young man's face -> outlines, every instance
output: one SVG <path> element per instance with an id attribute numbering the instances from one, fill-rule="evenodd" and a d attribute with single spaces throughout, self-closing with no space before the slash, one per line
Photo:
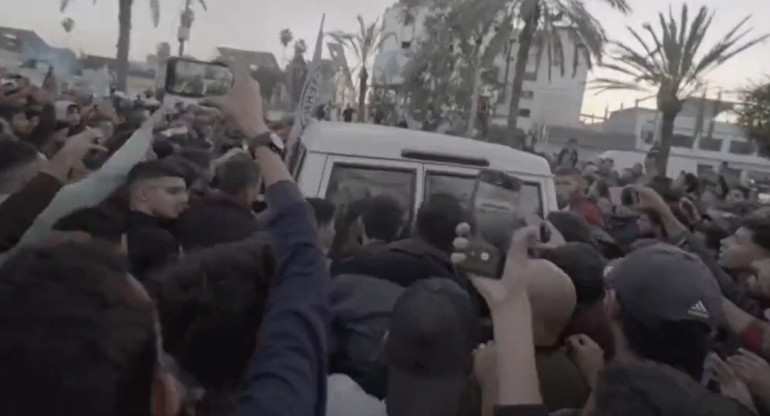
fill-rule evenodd
<path id="1" fill-rule="evenodd" d="M 561 208 L 568 206 L 581 191 L 581 186 L 580 179 L 574 176 L 557 176 L 555 179 L 555 184 L 558 203 Z"/>
<path id="2" fill-rule="evenodd" d="M 719 256 L 719 262 L 723 267 L 733 270 L 739 270 L 748 269 L 754 261 L 760 260 L 768 257 L 767 251 L 753 242 L 753 232 L 742 226 L 732 235 L 722 240 Z"/>
<path id="3" fill-rule="evenodd" d="M 173 219 L 177 218 L 187 208 L 188 194 L 185 182 L 183 178 L 175 177 L 163 177 L 149 180 L 145 183 L 141 191 L 145 201 L 153 215 L 160 218 Z"/>

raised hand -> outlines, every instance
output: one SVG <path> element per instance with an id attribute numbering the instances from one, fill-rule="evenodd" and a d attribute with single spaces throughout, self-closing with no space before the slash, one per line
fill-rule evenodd
<path id="1" fill-rule="evenodd" d="M 250 138 L 269 131 L 264 121 L 263 106 L 264 104 L 259 83 L 252 79 L 247 67 L 241 61 L 230 65 L 234 78 L 234 84 L 225 96 L 208 99 L 205 104 L 218 108 L 228 119 L 235 123 L 246 137 Z"/>

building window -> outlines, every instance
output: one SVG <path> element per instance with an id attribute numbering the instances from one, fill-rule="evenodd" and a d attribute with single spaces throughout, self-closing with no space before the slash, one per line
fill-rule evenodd
<path id="1" fill-rule="evenodd" d="M 729 151 L 731 154 L 742 155 L 749 155 L 753 154 L 755 150 L 753 144 L 749 142 L 743 141 L 732 141 L 730 144 Z"/>
<path id="2" fill-rule="evenodd" d="M 526 90 L 522 90 L 521 95 L 521 99 L 533 99 L 534 95 L 533 91 Z"/>
<path id="3" fill-rule="evenodd" d="M 722 139 L 716 139 L 702 138 L 699 144 L 699 148 L 703 150 L 720 152 L 722 144 Z"/>
<path id="4" fill-rule="evenodd" d="M 674 134 L 672 140 L 672 147 L 688 148 L 692 148 L 694 142 L 694 138 L 692 136 L 688 136 L 679 134 Z"/>
<path id="5" fill-rule="evenodd" d="M 411 45 L 411 41 L 404 41 L 402 42 L 401 43 L 401 48 L 406 50 L 410 49 Z"/>
<path id="6" fill-rule="evenodd" d="M 519 115 L 520 117 L 529 118 L 532 110 L 524 108 L 520 108 L 519 111 Z"/>

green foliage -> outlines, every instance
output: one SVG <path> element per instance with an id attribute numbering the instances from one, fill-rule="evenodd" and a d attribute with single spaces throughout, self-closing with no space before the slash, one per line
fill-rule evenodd
<path id="1" fill-rule="evenodd" d="M 744 92 L 742 98 L 742 104 L 736 110 L 738 116 L 738 122 L 741 126 L 749 139 L 756 144 L 761 155 L 765 157 L 770 157 L 770 81 L 763 84 L 754 86 Z"/>
<path id="2" fill-rule="evenodd" d="M 404 71 L 405 91 L 409 93 L 411 110 L 416 114 L 424 113 L 429 107 L 438 110 L 447 109 L 467 114 L 470 110 L 476 61 L 477 39 L 485 39 L 481 46 L 481 72 L 482 80 L 488 87 L 499 88 L 497 69 L 493 64 L 494 60 L 506 47 L 512 32 L 512 19 L 497 14 L 499 7 L 490 7 L 490 3 L 479 2 L 472 0 L 438 0 L 434 5 L 435 9 L 425 19 L 425 35 L 417 45 L 413 45 L 414 51 Z"/>

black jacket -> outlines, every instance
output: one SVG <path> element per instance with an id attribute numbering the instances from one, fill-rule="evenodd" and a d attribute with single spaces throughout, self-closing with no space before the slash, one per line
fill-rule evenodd
<path id="1" fill-rule="evenodd" d="M 131 273 L 143 282 L 150 272 L 163 267 L 177 260 L 180 254 L 180 246 L 173 234 L 161 225 L 161 220 L 139 212 L 130 212 L 127 219 L 126 232 L 128 251 L 128 257 L 131 268 Z"/>
<path id="2" fill-rule="evenodd" d="M 194 249 L 210 247 L 219 244 L 239 241 L 251 236 L 259 230 L 258 221 L 251 210 L 227 199 L 216 197 L 209 197 L 201 200 L 192 205 L 177 221 L 176 229 L 177 237 L 185 251 L 190 251 Z"/>
<path id="3" fill-rule="evenodd" d="M 434 277 L 443 277 L 450 278 L 458 282 L 462 287 L 467 288 L 466 282 L 461 282 L 456 271 L 447 254 L 418 239 L 411 238 L 389 244 L 387 247 L 358 255 L 343 261 L 335 271 L 336 275 L 347 274 L 371 276 L 389 281 L 403 287 L 407 287 L 419 280 Z"/>

